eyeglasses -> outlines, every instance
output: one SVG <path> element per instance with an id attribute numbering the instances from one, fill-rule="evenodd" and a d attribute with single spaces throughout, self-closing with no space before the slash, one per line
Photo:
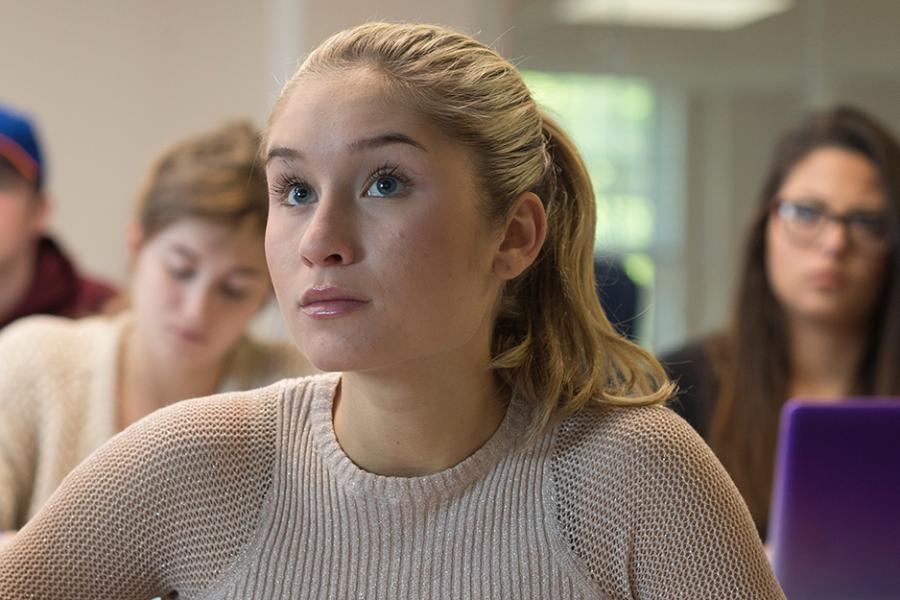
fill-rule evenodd
<path id="1" fill-rule="evenodd" d="M 797 242 L 806 245 L 814 244 L 825 229 L 827 223 L 833 222 L 841 226 L 846 230 L 850 243 L 855 247 L 867 252 L 878 253 L 887 250 L 895 241 L 889 231 L 885 213 L 878 211 L 854 210 L 841 215 L 829 211 L 821 202 L 814 200 L 794 200 L 776 199 L 771 205 L 771 210 L 784 223 L 786 232 Z"/>

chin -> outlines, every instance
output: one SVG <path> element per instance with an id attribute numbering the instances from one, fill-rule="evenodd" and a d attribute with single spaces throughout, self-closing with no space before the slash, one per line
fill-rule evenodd
<path id="1" fill-rule="evenodd" d="M 359 357 L 341 353 L 314 352 L 306 355 L 311 364 L 317 369 L 324 372 L 356 372 L 368 370 L 374 366 L 372 361 L 367 361 Z"/>

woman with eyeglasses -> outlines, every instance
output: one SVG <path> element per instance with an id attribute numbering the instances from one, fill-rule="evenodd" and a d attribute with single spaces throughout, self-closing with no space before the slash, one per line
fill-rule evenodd
<path id="1" fill-rule="evenodd" d="M 745 497 L 761 535 L 765 536 L 780 408 L 791 397 L 834 399 L 854 395 L 900 395 L 900 258 L 897 253 L 898 219 L 900 212 L 900 145 L 880 123 L 855 108 L 839 107 L 808 119 L 781 139 L 762 192 L 758 214 L 749 233 L 731 326 L 724 333 L 689 345 L 662 358 L 682 392 L 673 405 L 710 444 Z"/>

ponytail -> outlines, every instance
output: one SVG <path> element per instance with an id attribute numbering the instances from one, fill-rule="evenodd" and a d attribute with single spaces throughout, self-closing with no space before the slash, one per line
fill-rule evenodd
<path id="1" fill-rule="evenodd" d="M 555 122 L 542 115 L 517 69 L 492 49 L 470 37 L 445 28 L 429 25 L 370 23 L 339 33 L 321 45 L 309 56 L 285 88 L 270 117 L 270 124 L 282 109 L 285 99 L 305 76 L 363 67 L 379 72 L 396 95 L 436 127 L 470 148 L 484 192 L 482 210 L 487 223 L 501 228 L 518 196 L 533 190 L 543 202 L 548 222 L 548 235 L 536 262 L 515 280 L 508 282 L 498 303 L 492 343 L 492 367 L 508 393 L 523 397 L 534 409 L 535 432 L 593 402 L 623 405 L 653 404 L 667 399 L 672 388 L 658 362 L 648 353 L 617 334 L 602 312 L 593 282 L 595 207 L 591 181 L 573 144 Z"/>
<path id="2" fill-rule="evenodd" d="M 642 405 L 664 402 L 674 389 L 661 366 L 651 354 L 618 334 L 602 311 L 594 284 L 593 263 L 595 204 L 593 189 L 586 169 L 571 139 L 551 118 L 541 115 L 546 161 L 545 175 L 533 191 L 542 199 L 547 215 L 548 229 L 546 241 L 536 262 L 504 290 L 493 340 L 493 365 L 500 379 L 512 394 L 523 396 L 535 407 L 534 426 L 537 431 L 578 411 L 591 402 L 619 405 Z"/>

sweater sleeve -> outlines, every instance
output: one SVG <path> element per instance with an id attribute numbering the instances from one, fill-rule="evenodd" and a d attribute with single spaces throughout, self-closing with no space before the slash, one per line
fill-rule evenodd
<path id="1" fill-rule="evenodd" d="M 726 473 L 702 439 L 681 419 L 664 407 L 609 408 L 585 411 L 562 425 L 558 435 L 554 472 L 559 526 L 567 543 L 585 573 L 603 593 L 614 598 L 715 600 L 722 599 L 785 600 L 772 572 L 746 506 Z"/>
<path id="2" fill-rule="evenodd" d="M 253 537 L 270 484 L 275 453 L 276 403 L 283 390 L 279 384 L 264 389 L 182 402 L 147 417 L 112 439 L 73 471 L 41 510 L 0 553 L 0 599 L 27 598 L 81 599 L 90 597 L 143 600 L 155 596 L 197 597 L 236 563 Z"/>
<path id="3" fill-rule="evenodd" d="M 0 335 L 0 532 L 15 529 L 25 521 L 33 485 L 36 456 L 37 419 L 36 414 L 38 408 L 34 392 L 34 383 L 38 381 L 41 362 L 40 347 L 35 345 L 35 337 L 40 338 L 39 332 L 40 326 L 31 319 L 25 319 L 8 326 Z"/>

